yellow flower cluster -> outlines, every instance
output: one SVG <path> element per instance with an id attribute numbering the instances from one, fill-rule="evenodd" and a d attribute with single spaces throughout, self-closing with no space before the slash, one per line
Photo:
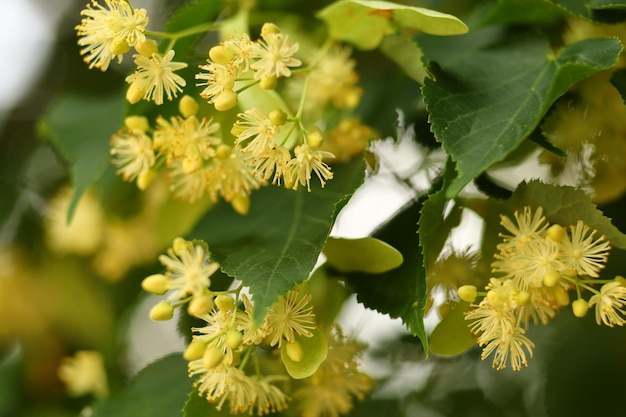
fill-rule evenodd
<path id="1" fill-rule="evenodd" d="M 512 369 L 518 370 L 527 365 L 527 355 L 531 357 L 534 344 L 524 335 L 530 322 L 546 324 L 563 307 L 569 304 L 569 290 L 577 290 L 577 299 L 572 305 L 574 315 L 581 317 L 585 315 L 589 305 L 596 305 L 597 324 L 622 325 L 625 320 L 617 313 L 624 314 L 621 309 L 626 301 L 626 289 L 621 281 L 606 281 L 598 279 L 600 270 L 604 268 L 611 246 L 604 236 L 595 237 L 597 232 L 580 221 L 566 228 L 557 224 L 549 225 L 540 206 L 534 211 L 526 206 L 521 213 L 515 211 L 513 220 L 506 216 L 501 216 L 501 224 L 506 230 L 492 264 L 492 273 L 498 277 L 491 278 L 485 293 L 479 294 L 473 286 L 459 287 L 459 296 L 466 301 L 474 302 L 478 294 L 485 297 L 466 315 L 471 331 L 478 335 L 478 344 L 483 346 L 483 359 L 494 353 L 493 366 L 500 370 L 510 362 Z M 588 303 L 582 297 L 583 289 L 593 294 Z M 604 284 L 599 292 L 593 286 L 598 284 Z"/>
<path id="2" fill-rule="evenodd" d="M 154 320 L 170 320 L 176 307 L 186 305 L 189 313 L 203 320 L 206 325 L 190 329 L 194 336 L 182 355 L 188 362 L 188 374 L 194 378 L 198 393 L 220 409 L 227 403 L 231 413 L 255 413 L 262 415 L 286 409 L 290 391 L 298 402 L 298 407 L 305 415 L 315 417 L 347 413 L 352 408 L 352 396 L 360 399 L 373 388 L 369 377 L 357 370 L 357 359 L 365 346 L 345 337 L 337 327 L 324 334 L 317 327 L 310 295 L 304 284 L 290 290 L 272 305 L 260 325 L 255 324 L 253 303 L 242 291 L 241 285 L 232 291 L 211 291 L 211 277 L 219 268 L 219 264 L 210 260 L 210 253 L 205 244 L 177 238 L 167 253 L 158 259 L 166 268 L 165 273 L 148 276 L 142 282 L 143 289 L 154 294 L 166 295 L 166 299 L 155 305 L 150 314 Z M 317 369 L 312 369 L 308 377 L 298 380 L 291 378 L 279 361 L 282 356 L 274 354 L 284 349 L 283 354 L 294 363 L 306 363 L 306 355 L 320 355 L 310 349 L 323 349 L 323 360 Z M 328 340 L 314 348 L 304 343 L 303 338 L 324 338 Z"/>

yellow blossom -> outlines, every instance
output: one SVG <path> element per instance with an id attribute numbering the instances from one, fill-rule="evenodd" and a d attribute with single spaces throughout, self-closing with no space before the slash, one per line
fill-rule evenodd
<path id="1" fill-rule="evenodd" d="M 137 71 L 125 78 L 127 82 L 132 85 L 129 87 L 135 89 L 142 98 L 149 101 L 153 101 L 158 105 L 163 104 L 164 94 L 170 101 L 179 93 L 186 84 L 185 80 L 173 72 L 187 67 L 187 63 L 176 62 L 172 62 L 175 53 L 174 50 L 170 50 L 163 56 L 154 52 L 149 58 L 139 54 L 134 55 L 134 61 L 137 66 Z"/>
<path id="2" fill-rule="evenodd" d="M 78 45 L 84 48 L 80 50 L 81 55 L 86 55 L 84 59 L 89 64 L 89 68 L 95 67 L 106 71 L 111 61 L 115 58 L 121 63 L 123 51 L 146 39 L 144 33 L 149 20 L 145 9 L 132 9 L 127 1 L 117 0 L 105 0 L 105 6 L 99 4 L 96 0 L 92 0 L 81 13 L 83 17 L 80 24 L 75 28 L 79 37 Z"/>
<path id="3" fill-rule="evenodd" d="M 596 313 L 596 321 L 598 325 L 604 324 L 610 327 L 616 326 L 622 326 L 626 321 L 624 318 L 626 311 L 622 308 L 626 307 L 626 288 L 618 281 L 613 281 L 603 285 L 598 293 L 593 295 L 588 302 L 589 308 L 595 305 Z"/>
<path id="4" fill-rule="evenodd" d="M 254 45 L 252 52 L 252 57 L 256 60 L 251 64 L 251 68 L 255 71 L 254 77 L 257 81 L 267 77 L 273 77 L 278 78 L 291 76 L 291 72 L 290 67 L 296 67 L 301 65 L 301 61 L 293 57 L 300 47 L 297 43 L 293 44 L 289 43 L 288 36 L 280 33 L 269 33 L 256 43 Z"/>
<path id="5" fill-rule="evenodd" d="M 110 144 L 111 148 L 110 152 L 113 157 L 113 164 L 118 167 L 117 173 L 122 175 L 125 181 L 132 181 L 149 170 L 156 163 L 152 140 L 144 131 L 137 129 L 123 129 L 112 136 Z"/>
<path id="6" fill-rule="evenodd" d="M 65 384 L 70 395 L 75 396 L 81 396 L 91 394 L 98 398 L 106 397 L 109 391 L 106 372 L 104 368 L 104 363 L 101 353 L 94 351 L 79 351 L 72 357 L 64 357 L 58 369 L 58 376 Z"/>
<path id="7" fill-rule="evenodd" d="M 294 342 L 295 333 L 307 337 L 312 337 L 311 330 L 315 329 L 315 316 L 313 312 L 313 307 L 310 305 L 311 295 L 297 288 L 289 291 L 286 295 L 279 297 L 279 300 L 269 309 L 267 326 L 271 329 L 270 340 L 270 345 L 281 347 L 283 342 Z"/>
<path id="8" fill-rule="evenodd" d="M 294 189 L 297 189 L 299 185 L 307 186 L 308 191 L 311 191 L 310 184 L 312 173 L 315 173 L 319 180 L 323 188 L 326 181 L 333 178 L 333 174 L 329 166 L 322 160 L 325 158 L 332 158 L 335 156 L 328 152 L 313 148 L 307 144 L 303 144 L 296 147 L 294 150 L 295 157 L 288 163 L 285 176 L 285 185 Z"/>
<path id="9" fill-rule="evenodd" d="M 594 240 L 595 231 L 581 221 L 577 221 L 576 225 L 572 226 L 561 244 L 562 257 L 565 269 L 573 269 L 580 275 L 585 275 L 593 277 L 598 277 L 598 272 L 603 268 L 608 256 L 610 245 L 603 235 Z"/>

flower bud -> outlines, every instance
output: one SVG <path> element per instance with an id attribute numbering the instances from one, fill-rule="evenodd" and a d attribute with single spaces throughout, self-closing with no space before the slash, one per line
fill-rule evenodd
<path id="1" fill-rule="evenodd" d="M 174 308 L 169 302 L 165 301 L 161 301 L 152 308 L 150 312 L 150 319 L 157 321 L 165 321 L 171 319 L 173 316 Z"/>
<path id="2" fill-rule="evenodd" d="M 225 342 L 227 346 L 234 350 L 240 347 L 242 343 L 243 339 L 243 338 L 242 334 L 238 331 L 234 329 L 230 329 L 232 330 L 228 331 L 225 337 Z"/>
<path id="3" fill-rule="evenodd" d="M 130 46 L 126 40 L 121 40 L 123 41 L 119 41 L 113 42 L 110 46 L 110 50 L 113 55 L 122 55 L 130 51 Z"/>
<path id="4" fill-rule="evenodd" d="M 157 172 L 152 169 L 148 169 L 143 171 L 138 175 L 137 180 L 137 187 L 141 190 L 143 191 L 147 189 L 157 176 Z"/>
<path id="5" fill-rule="evenodd" d="M 622 277 L 624 276 L 616 276 L 614 279 L 614 280 L 620 283 L 621 286 L 626 287 L 626 278 Z"/>
<path id="6" fill-rule="evenodd" d="M 160 295 L 165 294 L 169 287 L 170 282 L 169 278 L 162 274 L 153 274 L 143 279 L 141 283 L 141 287 L 146 291 L 153 294 Z"/>
<path id="7" fill-rule="evenodd" d="M 262 89 L 267 90 L 273 90 L 277 85 L 277 78 L 273 76 L 265 76 L 261 78 L 259 85 Z"/>
<path id="8" fill-rule="evenodd" d="M 553 270 L 549 270 L 543 275 L 542 282 L 543 280 L 543 285 L 547 287 L 552 287 L 556 286 L 560 279 L 560 275 L 557 271 Z"/>
<path id="9" fill-rule="evenodd" d="M 464 301 L 471 303 L 475 301 L 477 296 L 477 289 L 475 286 L 471 285 L 464 285 L 460 287 L 459 287 L 458 291 L 457 291 L 460 298 Z"/>
<path id="10" fill-rule="evenodd" d="M 215 304 L 213 300 L 213 296 L 207 294 L 203 294 L 194 296 L 188 305 L 187 310 L 190 315 L 197 317 L 201 317 L 204 315 L 209 313 L 213 308 Z"/>
<path id="11" fill-rule="evenodd" d="M 315 130 L 317 131 L 310 132 L 307 137 L 307 142 L 311 147 L 315 148 L 319 148 L 323 142 L 323 138 L 322 135 L 319 131 Z"/>
<path id="12" fill-rule="evenodd" d="M 145 90 L 141 88 L 136 84 L 138 83 L 132 83 L 129 87 L 126 94 L 126 98 L 129 103 L 134 104 L 142 100 L 145 95 Z"/>
<path id="13" fill-rule="evenodd" d="M 582 299 L 576 299 L 572 304 L 572 308 L 573 314 L 577 317 L 581 318 L 585 316 L 588 311 L 589 307 L 588 303 L 586 300 Z"/>
<path id="14" fill-rule="evenodd" d="M 235 122 L 232 127 L 230 131 L 230 132 L 233 136 L 237 137 L 246 129 L 237 122 Z"/>
<path id="15" fill-rule="evenodd" d="M 209 56 L 212 61 L 218 64 L 223 65 L 227 65 L 232 59 L 234 55 L 232 49 L 226 46 L 222 45 L 218 45 L 213 47 L 209 50 Z"/>
<path id="16" fill-rule="evenodd" d="M 178 237 L 173 240 L 172 249 L 177 256 L 180 256 L 183 251 L 187 250 L 188 247 L 191 242 L 186 241 L 183 237 Z"/>
<path id="17" fill-rule="evenodd" d="M 238 94 L 231 89 L 225 89 L 216 96 L 213 102 L 214 106 L 217 111 L 226 111 L 234 107 L 238 104 Z"/>
<path id="18" fill-rule="evenodd" d="M 130 130 L 134 130 L 137 129 L 145 133 L 150 128 L 149 123 L 147 118 L 143 116 L 138 116 L 127 116 L 124 120 L 124 126 Z"/>
<path id="19" fill-rule="evenodd" d="M 546 237 L 551 240 L 558 243 L 562 242 L 565 236 L 566 230 L 565 228 L 557 224 L 554 224 L 547 229 L 546 233 Z"/>
<path id="20" fill-rule="evenodd" d="M 268 117 L 272 123 L 276 126 L 280 126 L 284 124 L 286 120 L 287 116 L 287 115 L 283 110 L 279 109 L 274 109 L 269 113 Z"/>
<path id="21" fill-rule="evenodd" d="M 275 34 L 279 34 L 280 30 L 278 26 L 272 23 L 264 23 L 261 30 L 261 37 L 265 39 L 270 35 Z"/>
<path id="22" fill-rule="evenodd" d="M 516 304 L 520 307 L 528 305 L 530 303 L 531 295 L 528 291 L 522 290 L 521 290 L 516 294 L 515 299 Z"/>
<path id="23" fill-rule="evenodd" d="M 214 301 L 219 310 L 224 312 L 232 310 L 234 308 L 235 304 L 234 298 L 228 295 L 218 295 L 215 299 Z"/>
<path id="24" fill-rule="evenodd" d="M 152 39 L 147 39 L 144 41 L 138 42 L 134 47 L 137 52 L 141 55 L 147 57 L 151 57 L 153 53 L 158 53 L 158 45 L 156 41 Z"/>
<path id="25" fill-rule="evenodd" d="M 567 291 L 563 288 L 560 286 L 555 286 L 557 287 L 553 287 L 553 293 L 557 302 L 560 306 L 565 306 L 569 304 L 570 302 L 569 295 Z"/>
<path id="26" fill-rule="evenodd" d="M 186 348 L 183 354 L 183 358 L 188 361 L 191 361 L 203 358 L 204 354 L 206 350 L 206 343 L 199 339 L 195 337 L 191 342 Z"/>
<path id="27" fill-rule="evenodd" d="M 196 100 L 192 97 L 188 95 L 184 95 L 179 102 L 179 110 L 182 116 L 185 118 L 196 115 L 198 111 L 199 106 Z"/>
<path id="28" fill-rule="evenodd" d="M 231 201 L 231 205 L 235 211 L 241 215 L 245 215 L 248 214 L 250 207 L 250 200 L 249 196 L 245 195 L 238 195 Z"/>
<path id="29" fill-rule="evenodd" d="M 292 361 L 296 362 L 300 362 L 304 356 L 304 352 L 302 347 L 300 343 L 296 340 L 292 341 L 294 342 L 287 343 L 285 347 L 287 355 Z"/>
<path id="30" fill-rule="evenodd" d="M 202 358 L 204 367 L 211 369 L 221 363 L 224 357 L 224 354 L 221 349 L 216 348 L 218 347 L 213 346 L 206 349 Z"/>
<path id="31" fill-rule="evenodd" d="M 229 146 L 225 144 L 220 144 L 216 150 L 216 158 L 221 159 L 219 160 L 224 160 L 230 157 L 231 155 L 232 148 Z"/>

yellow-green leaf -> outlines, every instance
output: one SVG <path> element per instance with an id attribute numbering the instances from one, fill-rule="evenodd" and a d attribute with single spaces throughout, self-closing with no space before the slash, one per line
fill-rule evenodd
<path id="1" fill-rule="evenodd" d="M 371 237 L 352 239 L 342 238 L 329 238 L 327 241 L 323 251 L 327 258 L 328 264 L 340 272 L 344 273 L 353 272 L 376 273 L 383 273 L 398 267 L 403 263 L 403 255 L 396 249 L 384 241 Z"/>
<path id="2" fill-rule="evenodd" d="M 436 354 L 442 356 L 452 356 L 461 354 L 476 344 L 476 339 L 469 330 L 468 323 L 465 319 L 465 314 L 470 308 L 469 303 L 460 300 L 444 317 L 431 334 L 429 342 L 431 351 Z"/>
<path id="3" fill-rule="evenodd" d="M 281 358 L 290 376 L 295 379 L 301 379 L 306 378 L 314 374 L 322 363 L 326 359 L 328 351 L 328 344 L 326 338 L 322 332 L 314 328 L 312 337 L 296 336 L 295 339 L 301 346 L 303 351 L 303 356 L 301 360 L 296 362 L 289 357 L 287 353 L 287 349 L 283 346 L 281 349 Z"/>
<path id="4" fill-rule="evenodd" d="M 423 8 L 397 4 L 392 2 L 383 1 L 343 0 L 332 4 L 323 9 L 318 13 L 318 17 L 326 22 L 331 37 L 340 40 L 352 43 L 359 48 L 366 50 L 376 48 L 382 41 L 385 36 L 395 32 L 397 28 L 403 28 L 416 29 L 425 33 L 435 35 L 456 35 L 466 33 L 469 29 L 461 20 L 451 15 Z"/>

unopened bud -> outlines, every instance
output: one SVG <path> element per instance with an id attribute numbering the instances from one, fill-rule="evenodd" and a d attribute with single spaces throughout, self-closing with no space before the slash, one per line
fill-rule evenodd
<path id="1" fill-rule="evenodd" d="M 562 242 L 565 236 L 566 230 L 565 228 L 557 224 L 554 224 L 547 229 L 546 233 L 546 237 L 551 240 L 558 243 Z"/>
<path id="2" fill-rule="evenodd" d="M 560 279 L 560 275 L 557 271 L 553 270 L 548 270 L 543 276 L 542 280 L 544 285 L 547 287 L 552 287 L 556 286 Z"/>
<path id="3" fill-rule="evenodd" d="M 220 144 L 216 150 L 216 158 L 221 159 L 219 160 L 224 160 L 230 157 L 231 155 L 232 148 L 229 146 L 225 144 Z"/>
<path id="4" fill-rule="evenodd" d="M 157 321 L 163 321 L 171 319 L 173 316 L 174 308 L 168 301 L 162 301 L 157 304 L 151 309 L 149 314 L 151 319 Z"/>
<path id="5" fill-rule="evenodd" d="M 560 286 L 555 286 L 557 287 L 553 287 L 553 293 L 557 302 L 560 306 L 565 306 L 569 304 L 570 302 L 569 295 L 567 291 L 562 287 Z"/>
<path id="6" fill-rule="evenodd" d="M 287 118 L 287 115 L 283 110 L 279 109 L 274 109 L 269 113 L 268 117 L 272 123 L 276 126 L 280 126 L 284 124 Z"/>
<path id="7" fill-rule="evenodd" d="M 323 141 L 323 137 L 321 133 L 318 130 L 311 132 L 307 135 L 307 142 L 311 147 L 315 148 L 319 148 L 321 145 Z"/>
<path id="8" fill-rule="evenodd" d="M 216 96 L 213 102 L 214 106 L 217 111 L 226 111 L 236 106 L 238 102 L 238 95 L 231 89 L 225 89 Z"/>
<path id="9" fill-rule="evenodd" d="M 277 85 L 277 78 L 273 76 L 266 76 L 262 77 L 259 83 L 259 85 L 262 89 L 267 90 L 273 90 Z"/>
<path id="10" fill-rule="evenodd" d="M 292 361 L 296 362 L 300 362 L 304 356 L 304 352 L 302 347 L 300 343 L 296 340 L 292 342 L 288 343 L 285 347 L 287 355 Z"/>
<path id="11" fill-rule="evenodd" d="M 162 274 L 153 274 L 143 279 L 141 283 L 141 287 L 146 291 L 153 294 L 160 295 L 165 294 L 169 287 L 170 282 L 169 278 Z"/>
<path id="12" fill-rule="evenodd" d="M 130 51 L 130 46 L 126 40 L 121 40 L 123 41 L 113 42 L 110 46 L 110 50 L 113 55 L 122 55 Z"/>
<path id="13" fill-rule="evenodd" d="M 196 115 L 198 111 L 199 106 L 196 100 L 192 97 L 188 95 L 184 95 L 179 102 L 179 110 L 182 116 L 185 118 Z"/>
<path id="14" fill-rule="evenodd" d="M 151 55 L 158 52 L 158 45 L 156 41 L 152 39 L 147 39 L 144 41 L 140 41 L 134 46 L 136 51 L 141 55 L 147 57 L 151 57 Z"/>
<path id="15" fill-rule="evenodd" d="M 143 191 L 147 189 L 157 176 L 157 172 L 155 170 L 151 169 L 146 169 L 148 170 L 144 170 L 138 175 L 137 180 L 137 187 L 141 190 Z"/>
<path id="16" fill-rule="evenodd" d="M 233 136 L 237 137 L 242 133 L 246 130 L 245 129 L 242 125 L 237 122 L 235 122 L 232 127 L 230 131 L 230 132 Z"/>
<path id="17" fill-rule="evenodd" d="M 229 311 L 233 309 L 235 305 L 235 301 L 234 298 L 228 295 L 223 295 L 223 294 L 217 296 L 214 301 L 219 310 L 224 312 Z"/>
<path id="18" fill-rule="evenodd" d="M 129 103 L 134 104 L 142 100 L 145 95 L 145 90 L 139 87 L 136 83 L 132 83 L 129 87 L 126 94 L 126 98 Z"/>
<path id="19" fill-rule="evenodd" d="M 581 318 L 585 316 L 588 312 L 589 306 L 587 301 L 583 299 L 576 299 L 572 304 L 572 308 L 573 314 L 577 317 Z"/>
<path id="20" fill-rule="evenodd" d="M 186 348 L 183 354 L 183 358 L 188 361 L 191 361 L 203 358 L 204 354 L 206 350 L 206 343 L 199 339 L 195 337 L 191 342 Z"/>
<path id="21" fill-rule="evenodd" d="M 516 304 L 520 307 L 528 305 L 530 303 L 531 295 L 528 291 L 522 290 L 521 290 L 516 294 L 515 299 Z"/>
<path id="22" fill-rule="evenodd" d="M 235 211 L 241 215 L 245 215 L 248 214 L 250 207 L 250 200 L 249 196 L 245 195 L 238 195 L 231 201 L 231 205 Z"/>
<path id="23" fill-rule="evenodd" d="M 218 64 L 223 65 L 227 65 L 232 59 L 234 55 L 232 50 L 228 47 L 223 45 L 217 45 L 219 46 L 212 47 L 209 51 L 209 56 L 212 61 Z"/>
<path id="24" fill-rule="evenodd" d="M 238 348 L 242 345 L 243 338 L 242 334 L 239 331 L 232 329 L 226 333 L 225 341 L 226 345 L 233 349 L 233 350 Z"/>
<path id="25" fill-rule="evenodd" d="M 182 237 L 178 237 L 173 240 L 172 247 L 172 249 L 176 255 L 180 256 L 182 252 L 187 250 L 187 249 L 191 243 L 191 242 L 187 241 L 183 238 Z"/>
<path id="26" fill-rule="evenodd" d="M 213 296 L 206 294 L 194 296 L 187 306 L 187 310 L 190 315 L 197 317 L 201 317 L 206 314 L 207 314 L 213 309 L 214 305 Z"/>
<path id="27" fill-rule="evenodd" d="M 221 349 L 213 346 L 206 349 L 202 358 L 204 367 L 210 369 L 214 368 L 216 366 L 221 363 L 224 357 L 224 354 Z"/>
<path id="28" fill-rule="evenodd" d="M 459 287 L 458 291 L 457 291 L 460 298 L 464 301 L 471 303 L 475 301 L 477 296 L 477 289 L 475 286 L 471 285 L 464 285 L 460 287 Z"/>
<path id="29" fill-rule="evenodd" d="M 622 277 L 624 276 L 616 276 L 614 279 L 614 280 L 620 283 L 621 286 L 626 287 L 626 278 Z"/>
<path id="30" fill-rule="evenodd" d="M 261 33 L 261 37 L 265 39 L 270 35 L 275 34 L 279 34 L 280 30 L 278 26 L 272 23 L 266 23 L 262 25 Z"/>
<path id="31" fill-rule="evenodd" d="M 147 118 L 142 116 L 133 115 L 135 116 L 127 116 L 124 120 L 124 125 L 127 129 L 132 130 L 136 129 L 145 132 L 149 130 L 150 126 Z"/>

